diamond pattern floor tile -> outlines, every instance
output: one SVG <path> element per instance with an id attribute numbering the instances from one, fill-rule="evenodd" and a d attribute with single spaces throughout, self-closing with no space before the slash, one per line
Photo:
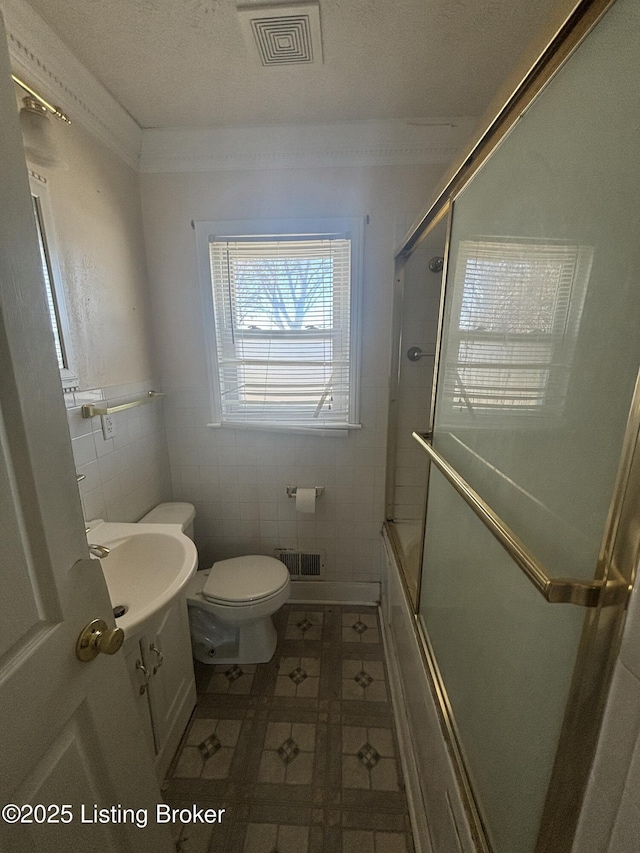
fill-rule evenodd
<path id="1" fill-rule="evenodd" d="M 186 853 L 349 853 L 414 853 L 401 771 L 376 608 L 320 605 L 286 605 L 274 617 L 279 642 L 272 662 L 258 665 L 196 665 L 198 705 L 163 787 L 164 800 L 174 806 L 200 805 L 227 809 L 222 823 L 198 832 L 187 826 L 176 829 L 177 849 Z"/>

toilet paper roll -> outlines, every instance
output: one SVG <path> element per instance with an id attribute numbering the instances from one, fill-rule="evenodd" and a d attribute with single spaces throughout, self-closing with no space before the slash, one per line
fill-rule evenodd
<path id="1" fill-rule="evenodd" d="M 316 492 L 315 488 L 302 488 L 298 487 L 296 491 L 296 511 L 304 513 L 315 513 L 316 496 Z"/>

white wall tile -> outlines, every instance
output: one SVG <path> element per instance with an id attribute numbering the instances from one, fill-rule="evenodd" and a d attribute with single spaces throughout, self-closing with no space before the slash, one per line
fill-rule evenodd
<path id="1" fill-rule="evenodd" d="M 172 498 L 170 473 L 162 403 L 154 402 L 148 408 L 144 407 L 114 414 L 116 433 L 115 438 L 104 441 L 99 418 L 86 419 L 82 424 L 78 408 L 69 408 L 67 414 L 77 472 L 86 474 L 86 479 L 78 483 L 86 521 L 100 516 L 112 521 L 136 521 L 156 504 Z M 142 396 L 156 383 L 147 382 L 76 392 L 75 400 L 79 404 L 108 401 L 113 406 L 117 400 L 125 400 Z M 176 476 L 183 472 L 180 466 L 176 471 Z"/>
<path id="2" fill-rule="evenodd" d="M 72 439 L 76 438 L 80 436 L 90 434 L 92 431 L 92 423 L 91 419 L 86 419 L 81 416 L 81 407 L 70 407 L 67 412 L 67 417 L 70 435 Z"/>
<path id="3" fill-rule="evenodd" d="M 106 514 L 106 508 L 101 485 L 96 488 L 82 495 L 81 499 L 85 520 L 88 521 L 100 518 L 104 518 Z"/>
<path id="4" fill-rule="evenodd" d="M 259 502 L 259 519 L 262 521 L 277 521 L 278 517 L 278 506 L 276 502 Z"/>
<path id="5" fill-rule="evenodd" d="M 89 433 L 72 439 L 72 448 L 76 469 L 89 462 L 96 460 L 97 457 L 93 434 Z"/>
<path id="6" fill-rule="evenodd" d="M 266 520 L 260 519 L 259 528 L 261 540 L 268 539 L 277 542 L 278 538 L 278 522 L 274 520 Z M 277 548 L 277 545 L 273 546 Z"/>
<path id="7" fill-rule="evenodd" d="M 110 453 L 99 458 L 98 463 L 101 479 L 103 483 L 116 477 L 121 473 L 121 467 L 119 458 L 119 454 L 114 453 Z"/>
<path id="8" fill-rule="evenodd" d="M 270 484 L 274 484 L 278 483 L 277 468 L 275 465 L 265 464 L 260 463 L 257 467 L 257 482 L 262 485 Z"/>
<path id="9" fill-rule="evenodd" d="M 115 443 L 113 438 L 105 439 L 99 424 L 97 429 L 94 424 L 93 438 L 94 438 L 96 454 L 100 457 L 110 454 L 115 450 Z M 93 421 L 100 420 L 95 418 L 94 417 Z"/>
<path id="10" fill-rule="evenodd" d="M 294 520 L 286 520 L 278 519 L 278 535 L 284 539 L 297 539 L 298 532 L 297 527 L 297 522 Z"/>
<path id="11" fill-rule="evenodd" d="M 240 503 L 237 501 L 231 501 L 223 500 L 221 503 L 221 517 L 224 519 L 240 519 Z"/>
<path id="12" fill-rule="evenodd" d="M 198 527 L 198 541 L 211 553 L 216 545 L 226 551 L 235 546 L 245 549 L 252 543 L 272 550 L 274 526 L 259 527 L 278 521 L 279 546 L 292 547 L 321 535 L 336 556 L 327 568 L 338 580 L 353 578 L 353 538 L 360 540 L 357 571 L 360 577 L 378 581 L 380 564 L 373 552 L 383 518 L 383 500 L 391 331 L 393 261 L 397 215 L 409 223 L 420 210 L 430 188 L 440 179 L 441 167 L 328 171 L 310 191 L 310 176 L 291 170 L 267 176 L 256 192 L 253 176 L 242 172 L 224 175 L 225 186 L 242 188 L 242 192 L 219 192 L 220 174 L 199 174 L 196 182 L 191 175 L 145 175 L 143 187 L 150 273 L 156 299 L 156 337 L 164 343 L 160 352 L 172 469 L 182 474 L 183 466 L 218 464 L 221 516 L 226 521 L 236 521 L 245 503 L 258 509 L 243 509 L 258 526 L 258 532 L 231 527 L 222 539 L 212 534 L 212 520 Z M 336 438 L 207 428 L 209 389 L 202 384 L 206 359 L 202 346 L 200 307 L 197 277 L 183 283 L 189 292 L 181 292 L 180 311 L 176 313 L 176 270 L 195 267 L 193 241 L 176 225 L 191 218 L 250 218 L 256 215 L 256 203 L 264 217 L 290 216 L 293 208 L 302 216 L 372 216 L 365 233 L 365 279 L 361 392 L 361 431 Z M 314 520 L 301 519 L 284 490 L 287 485 L 326 486 L 326 493 L 318 500 Z M 184 500 L 207 493 L 198 488 L 211 479 L 207 473 L 197 480 L 174 477 L 174 495 Z"/>
<path id="13" fill-rule="evenodd" d="M 238 468 L 236 464 L 232 464 L 230 465 L 226 463 L 226 453 L 225 456 L 225 464 L 219 464 L 219 481 L 221 484 L 234 483 L 238 483 Z"/>
<path id="14" fill-rule="evenodd" d="M 99 487 L 102 482 L 100 475 L 99 465 L 97 460 L 80 466 L 76 461 L 76 469 L 79 474 L 84 474 L 84 479 L 79 482 L 79 489 L 81 496 Z"/>
<path id="15" fill-rule="evenodd" d="M 201 470 L 200 466 L 195 465 L 189 466 L 184 465 L 180 467 L 180 476 L 182 484 L 200 484 L 202 480 Z"/>
<path id="16" fill-rule="evenodd" d="M 259 507 L 257 503 L 241 503 L 239 504 L 240 508 L 240 517 L 242 520 L 259 521 Z"/>

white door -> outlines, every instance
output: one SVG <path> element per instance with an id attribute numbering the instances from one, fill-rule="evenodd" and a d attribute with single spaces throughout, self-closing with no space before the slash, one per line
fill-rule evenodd
<path id="1" fill-rule="evenodd" d="M 0 19 L 0 343 L 0 567 L 2 582 L 0 601 L 0 808 L 0 848 L 13 853 L 44 851 L 172 851 L 170 827 L 155 822 L 155 805 L 160 796 L 136 710 L 122 652 L 111 657 L 103 654 L 87 664 L 79 661 L 74 650 L 82 628 L 96 617 L 113 624 L 110 603 L 98 561 L 89 560 L 64 407 L 45 302 L 27 175 L 19 131 L 4 32 Z"/>

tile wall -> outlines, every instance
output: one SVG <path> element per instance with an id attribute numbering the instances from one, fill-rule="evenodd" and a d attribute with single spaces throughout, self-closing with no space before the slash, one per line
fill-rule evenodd
<path id="1" fill-rule="evenodd" d="M 207 388 L 168 389 L 165 405 L 174 499 L 190 501 L 196 505 L 196 540 L 202 565 L 210 565 L 213 560 L 253 553 L 272 555 L 275 547 L 326 551 L 324 581 L 379 581 L 382 553 L 380 530 L 384 513 L 384 482 L 386 457 L 387 397 L 386 374 L 381 371 L 380 379 L 364 380 L 361 390 L 362 429 L 337 438 L 242 430 L 207 428 L 210 417 Z M 326 487 L 313 515 L 296 513 L 295 500 L 286 496 L 287 485 Z"/>
<path id="2" fill-rule="evenodd" d="M 77 473 L 86 475 L 79 485 L 85 521 L 100 518 L 110 521 L 136 522 L 159 502 L 171 500 L 171 484 L 162 399 L 112 415 L 115 436 L 105 440 L 102 430 L 100 416 L 85 420 L 81 414 L 81 406 L 87 404 L 116 406 L 129 401 L 145 397 L 150 389 L 158 390 L 159 382 L 144 382 L 77 391 L 65 394 L 69 427 Z"/>
<path id="3" fill-rule="evenodd" d="M 326 581 L 379 582 L 382 560 L 380 529 L 383 522 L 389 366 L 392 342 L 393 274 L 395 249 L 442 174 L 444 163 L 415 166 L 294 168 L 151 173 L 141 175 L 147 257 L 153 292 L 153 309 L 160 373 L 167 396 L 165 404 L 174 497 L 197 505 L 196 542 L 202 562 L 249 553 L 272 554 L 275 547 L 326 550 Z M 202 319 L 201 289 L 191 221 L 307 219 L 356 217 L 364 219 L 360 422 L 363 428 L 337 438 L 206 428 L 211 416 L 207 378 L 207 344 Z M 286 485 L 326 487 L 314 516 L 296 515 L 294 501 L 286 496 Z"/>
<path id="4" fill-rule="evenodd" d="M 425 245 L 415 252 L 405 265 L 402 313 L 402 349 L 400 365 L 400 379 L 397 402 L 397 425 L 398 429 L 393 518 L 398 520 L 422 522 L 426 497 L 426 487 L 428 462 L 425 454 L 412 437 L 412 431 L 424 432 L 428 429 L 435 352 L 440 298 L 441 274 L 428 271 L 428 260 L 433 255 L 442 254 L 442 247 L 428 240 Z M 414 361 L 409 360 L 406 354 L 408 349 L 416 346 L 429 355 Z"/>

